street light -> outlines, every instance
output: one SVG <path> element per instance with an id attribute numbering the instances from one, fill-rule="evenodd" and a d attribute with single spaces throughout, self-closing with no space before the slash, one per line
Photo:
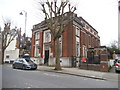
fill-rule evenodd
<path id="1" fill-rule="evenodd" d="M 23 11 L 25 15 L 25 33 L 24 31 L 26 37 L 26 28 L 27 16 L 27 12 L 23 10 L 22 11 L 21 13 L 20 11 L 20 15 L 23 15 Z"/>

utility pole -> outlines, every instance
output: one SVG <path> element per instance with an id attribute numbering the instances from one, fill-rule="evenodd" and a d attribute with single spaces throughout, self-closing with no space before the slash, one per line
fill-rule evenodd
<path id="1" fill-rule="evenodd" d="M 26 30 L 27 18 L 27 12 L 23 10 L 22 11 L 21 13 L 20 11 L 20 15 L 23 15 L 23 11 L 25 15 L 25 29 L 24 34 L 25 32 L 25 38 L 26 36 Z"/>

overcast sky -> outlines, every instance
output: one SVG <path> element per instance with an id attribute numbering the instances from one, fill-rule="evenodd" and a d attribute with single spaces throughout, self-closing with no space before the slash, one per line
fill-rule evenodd
<path id="1" fill-rule="evenodd" d="M 83 17 L 85 20 L 97 30 L 99 35 L 101 39 L 101 45 L 109 45 L 109 43 L 115 40 L 118 40 L 118 0 L 71 0 L 71 4 L 77 7 L 77 9 L 75 13 L 79 14 L 77 15 Z M 3 30 L 3 18 L 10 18 L 12 21 L 12 27 L 17 26 L 19 29 L 20 27 L 22 28 L 22 32 L 24 32 L 24 28 L 25 24 L 24 25 L 25 20 L 25 16 L 23 15 L 19 15 L 19 13 L 23 10 L 25 10 L 27 13 L 27 36 L 31 36 L 32 33 L 31 30 L 34 24 L 40 23 L 44 18 L 43 15 L 45 14 L 40 13 L 36 4 L 35 0 L 0 0 L 0 25 L 2 28 Z"/>

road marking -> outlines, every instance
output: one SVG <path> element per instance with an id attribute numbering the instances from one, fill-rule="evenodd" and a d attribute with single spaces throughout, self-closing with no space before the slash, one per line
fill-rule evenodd
<path id="1" fill-rule="evenodd" d="M 16 71 L 27 72 L 38 72 L 35 70 L 36 71 L 26 70 L 16 69 L 12 69 Z"/>
<path id="2" fill-rule="evenodd" d="M 4 66 L 8 67 L 12 67 L 12 65 L 5 64 Z"/>
<path id="3" fill-rule="evenodd" d="M 28 87 L 26 88 L 30 88 L 32 87 Z"/>
<path id="4" fill-rule="evenodd" d="M 28 86 L 25 88 L 32 88 L 32 85 L 28 83 L 26 83 L 24 84 Z"/>
<path id="5" fill-rule="evenodd" d="M 43 73 L 48 76 L 59 77 L 64 77 L 62 76 L 53 74 Z"/>
<path id="6" fill-rule="evenodd" d="M 20 71 L 24 72 L 24 70 L 16 69 L 12 69 L 16 71 Z"/>
<path id="7" fill-rule="evenodd" d="M 88 78 L 84 78 L 84 80 L 88 80 Z"/>

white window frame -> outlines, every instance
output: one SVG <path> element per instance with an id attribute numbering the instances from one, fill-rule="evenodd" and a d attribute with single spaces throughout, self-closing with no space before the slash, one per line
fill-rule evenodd
<path id="1" fill-rule="evenodd" d="M 79 57 L 80 55 L 80 42 L 76 42 L 76 56 Z"/>
<path id="2" fill-rule="evenodd" d="M 77 26 L 76 29 L 76 35 L 80 37 L 80 30 Z"/>
<path id="3" fill-rule="evenodd" d="M 35 40 L 39 40 L 40 38 L 40 32 L 36 32 L 35 35 Z"/>
<path id="4" fill-rule="evenodd" d="M 52 42 L 51 41 L 51 35 L 50 30 L 46 30 L 48 31 L 44 31 L 44 43 Z M 49 38 L 46 38 L 46 33 L 50 33 L 49 36 L 50 34 Z"/>
<path id="5" fill-rule="evenodd" d="M 39 41 L 35 41 L 35 55 L 33 56 L 38 57 L 39 55 L 39 51 L 38 47 L 39 45 Z"/>
<path id="6" fill-rule="evenodd" d="M 86 57 L 87 57 L 87 49 L 85 45 L 83 45 L 83 56 Z"/>

